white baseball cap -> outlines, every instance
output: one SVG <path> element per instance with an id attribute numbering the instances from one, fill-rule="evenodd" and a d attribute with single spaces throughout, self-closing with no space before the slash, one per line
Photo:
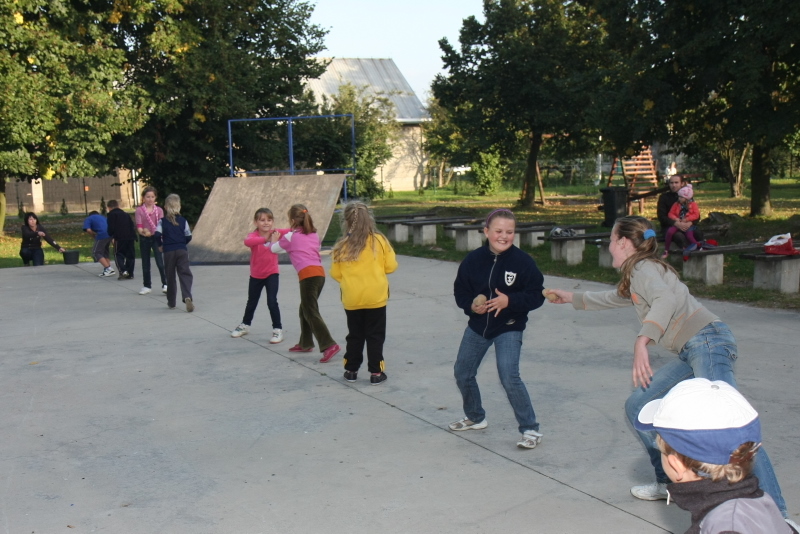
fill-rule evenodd
<path id="1" fill-rule="evenodd" d="M 704 378 L 695 378 L 678 383 L 663 398 L 652 401 L 645 405 L 640 412 L 634 426 L 638 431 L 657 431 L 674 450 L 690 458 L 710 464 L 723 465 L 730 463 L 730 455 L 744 443 L 749 442 L 761 443 L 760 422 L 756 411 L 734 387 L 722 381 L 710 381 Z"/>

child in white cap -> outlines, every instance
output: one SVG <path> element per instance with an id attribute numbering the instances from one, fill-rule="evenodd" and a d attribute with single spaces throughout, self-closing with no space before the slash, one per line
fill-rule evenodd
<path id="1" fill-rule="evenodd" d="M 695 378 L 676 384 L 663 399 L 652 400 L 642 408 L 634 425 L 639 432 L 656 431 L 663 469 L 673 482 L 667 485 L 669 496 L 681 508 L 692 513 L 692 525 L 686 533 L 707 534 L 729 532 L 744 534 L 768 533 L 789 534 L 797 532 L 782 516 L 772 498 L 760 489 L 758 480 L 751 472 L 754 457 L 761 445 L 761 431 L 758 413 L 734 387 L 722 381 L 710 381 L 704 378 Z"/>

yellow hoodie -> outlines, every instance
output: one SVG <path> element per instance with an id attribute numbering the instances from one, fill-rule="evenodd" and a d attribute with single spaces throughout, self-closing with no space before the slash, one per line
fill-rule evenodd
<path id="1" fill-rule="evenodd" d="M 398 266 L 394 250 L 386 239 L 381 235 L 374 234 L 367 239 L 366 245 L 356 261 L 342 262 L 333 261 L 330 274 L 340 285 L 342 302 L 346 310 L 367 309 L 385 307 L 389 297 L 389 286 L 387 274 L 395 271 Z"/>

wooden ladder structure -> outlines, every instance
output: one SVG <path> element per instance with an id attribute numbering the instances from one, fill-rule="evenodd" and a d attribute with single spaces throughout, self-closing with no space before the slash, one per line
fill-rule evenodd
<path id="1" fill-rule="evenodd" d="M 639 208 L 640 214 L 643 210 L 645 197 L 641 196 L 648 193 L 653 194 L 659 187 L 659 179 L 650 147 L 644 147 L 639 154 L 631 158 L 621 159 L 623 177 L 626 187 L 630 190 L 629 195 L 629 199 L 639 201 Z M 612 163 L 611 170 L 608 180 L 608 186 L 611 186 L 614 175 L 619 160 L 616 156 Z M 628 213 L 632 212 L 629 200 L 629 204 Z"/>

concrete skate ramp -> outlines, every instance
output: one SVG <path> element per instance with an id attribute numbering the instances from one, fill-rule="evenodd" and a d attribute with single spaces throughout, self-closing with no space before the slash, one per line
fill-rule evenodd
<path id="1" fill-rule="evenodd" d="M 190 248 L 190 259 L 193 264 L 218 264 L 249 263 L 250 249 L 243 245 L 243 240 L 248 233 L 254 230 L 253 217 L 256 210 L 262 207 L 269 208 L 275 214 L 275 228 L 288 228 L 288 210 L 293 204 L 300 203 L 305 205 L 312 216 L 319 235 L 324 238 L 330 223 L 345 178 L 344 174 L 326 175 L 288 175 L 266 176 L 223 177 L 217 179 L 195 227 Z"/>

